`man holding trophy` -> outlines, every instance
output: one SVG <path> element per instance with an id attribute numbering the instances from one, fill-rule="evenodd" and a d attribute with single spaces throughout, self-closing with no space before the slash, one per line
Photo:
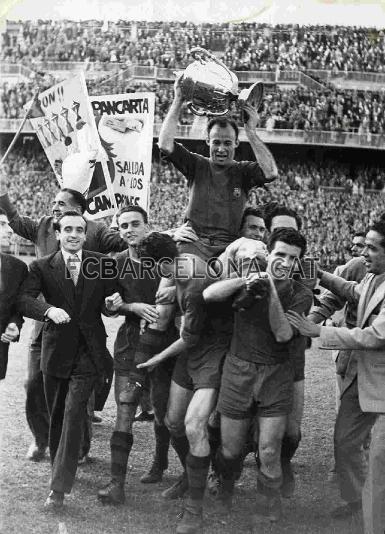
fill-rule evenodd
<path id="1" fill-rule="evenodd" d="M 179 244 L 179 251 L 195 254 L 205 259 L 218 256 L 228 245 L 238 237 L 242 216 L 248 193 L 251 188 L 274 180 L 279 174 L 272 154 L 255 132 L 258 121 L 258 108 L 263 94 L 262 84 L 257 83 L 247 90 L 243 90 L 238 94 L 238 81 L 235 75 L 228 70 L 225 65 L 203 49 L 194 49 L 191 54 L 198 59 L 188 67 L 183 74 L 178 76 L 174 86 L 174 99 L 162 126 L 159 137 L 159 147 L 163 156 L 174 164 L 177 169 L 187 178 L 190 191 L 186 220 L 191 228 L 189 234 L 190 240 Z M 197 115 L 207 115 L 212 117 L 208 124 L 206 142 L 211 150 L 209 158 L 191 152 L 174 140 L 177 132 L 178 119 L 184 101 L 188 101 L 188 106 Z M 224 116 L 230 111 L 232 102 L 237 100 L 242 109 L 245 122 L 245 133 L 255 156 L 256 161 L 234 161 L 234 153 L 239 144 L 237 123 Z"/>

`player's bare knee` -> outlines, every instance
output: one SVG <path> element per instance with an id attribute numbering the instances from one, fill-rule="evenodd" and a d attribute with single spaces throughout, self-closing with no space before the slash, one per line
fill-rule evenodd
<path id="1" fill-rule="evenodd" d="M 189 417 L 185 419 L 185 429 L 186 435 L 189 441 L 195 443 L 204 440 L 207 435 L 207 418 L 202 419 L 198 417 Z"/>
<path id="2" fill-rule="evenodd" d="M 272 442 L 265 442 L 259 444 L 259 456 L 262 463 L 266 464 L 270 464 L 276 462 L 279 457 L 279 452 L 280 450 L 278 442 L 270 441 Z"/>

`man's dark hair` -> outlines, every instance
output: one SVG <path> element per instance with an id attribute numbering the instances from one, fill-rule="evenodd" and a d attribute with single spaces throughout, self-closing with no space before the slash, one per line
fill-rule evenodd
<path id="1" fill-rule="evenodd" d="M 159 232 L 150 232 L 144 239 L 141 243 L 139 249 L 139 253 L 140 257 L 145 258 L 150 258 L 157 262 L 164 258 L 168 258 L 172 260 L 178 255 L 178 250 L 176 244 L 171 237 L 166 234 L 163 234 Z"/>
<path id="2" fill-rule="evenodd" d="M 302 258 L 306 251 L 307 243 L 305 237 L 298 231 L 294 229 L 290 228 L 279 228 L 274 230 L 270 236 L 267 243 L 267 248 L 270 253 L 274 248 L 275 242 L 280 241 L 289 245 L 298 247 L 301 251 L 300 256 Z"/>
<path id="3" fill-rule="evenodd" d="M 366 235 L 365 232 L 361 231 L 358 231 L 354 233 L 353 238 L 356 237 L 364 237 L 365 239 Z"/>
<path id="4" fill-rule="evenodd" d="M 381 216 L 380 220 L 376 221 L 370 226 L 369 230 L 374 231 L 378 233 L 382 236 L 381 245 L 385 250 L 385 218 L 381 218 L 383 217 Z"/>
<path id="5" fill-rule="evenodd" d="M 60 232 L 61 228 L 61 222 L 64 217 L 69 216 L 74 216 L 81 217 L 85 222 L 86 223 L 85 232 L 87 231 L 87 221 L 83 215 L 78 212 L 74 210 L 69 210 L 60 215 L 60 217 L 53 224 L 53 229 Z"/>
<path id="6" fill-rule="evenodd" d="M 148 215 L 146 211 L 141 207 L 140 206 L 128 205 L 130 206 L 125 206 L 119 209 L 119 210 L 116 215 L 116 219 L 119 224 L 119 217 L 124 213 L 136 212 L 142 215 L 145 224 L 149 223 L 148 222 Z"/>
<path id="7" fill-rule="evenodd" d="M 245 223 L 248 216 L 254 216 L 260 218 L 264 220 L 265 219 L 263 210 L 261 208 L 247 207 L 244 211 L 242 217 L 240 228 L 242 229 Z"/>
<path id="8" fill-rule="evenodd" d="M 238 140 L 239 130 L 238 126 L 237 126 L 236 122 L 231 119 L 220 117 L 214 117 L 208 122 L 207 129 L 207 137 L 209 137 L 211 129 L 215 126 L 217 125 L 221 128 L 225 128 L 228 126 L 232 127 L 234 129 L 236 136 L 236 140 Z"/>
<path id="9" fill-rule="evenodd" d="M 284 205 L 281 205 L 275 202 L 273 202 L 264 206 L 264 210 L 265 216 L 264 218 L 266 226 L 269 232 L 271 231 L 272 221 L 274 217 L 279 216 L 286 216 L 294 218 L 297 224 L 298 231 L 300 231 L 302 227 L 302 220 L 300 216 L 293 210 L 289 208 Z"/>
<path id="10" fill-rule="evenodd" d="M 74 202 L 75 203 L 80 207 L 82 215 L 86 210 L 87 206 L 87 205 L 85 197 L 78 191 L 75 190 L 70 188 L 64 188 L 60 190 L 62 191 L 60 192 L 65 192 L 69 193 L 72 197 Z"/>

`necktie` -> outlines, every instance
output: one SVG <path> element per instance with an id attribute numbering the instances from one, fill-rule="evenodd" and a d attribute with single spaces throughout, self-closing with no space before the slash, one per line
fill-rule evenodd
<path id="1" fill-rule="evenodd" d="M 77 254 L 72 254 L 68 259 L 67 263 L 67 267 L 74 285 L 76 286 L 78 281 L 80 268 L 80 260 Z"/>

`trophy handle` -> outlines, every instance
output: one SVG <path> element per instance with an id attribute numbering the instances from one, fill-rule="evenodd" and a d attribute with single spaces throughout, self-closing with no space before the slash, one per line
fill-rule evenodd
<path id="1" fill-rule="evenodd" d="M 202 111 L 195 107 L 192 102 L 188 102 L 187 105 L 191 112 L 198 116 L 203 116 L 207 115 L 207 112 L 206 111 Z M 227 114 L 228 113 L 228 109 L 222 112 L 210 112 L 209 115 L 212 116 L 223 116 Z"/>
<path id="2" fill-rule="evenodd" d="M 188 102 L 187 105 L 187 106 L 192 113 L 198 116 L 203 116 L 205 115 L 205 111 L 202 111 L 195 107 L 192 102 Z"/>

